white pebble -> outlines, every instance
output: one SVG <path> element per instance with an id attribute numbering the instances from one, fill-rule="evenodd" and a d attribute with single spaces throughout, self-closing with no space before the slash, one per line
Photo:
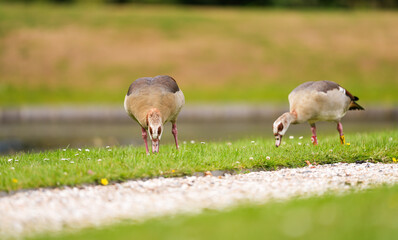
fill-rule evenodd
<path id="1" fill-rule="evenodd" d="M 21 239 L 33 233 L 41 234 L 50 231 L 73 227 L 93 227 L 116 222 L 122 219 L 138 221 L 156 216 L 164 216 L 182 213 L 199 213 L 204 209 L 229 209 L 239 203 L 262 203 L 287 200 L 291 198 L 318 196 L 325 193 L 349 193 L 353 190 L 362 190 L 379 186 L 385 184 L 398 184 L 398 164 L 347 164 L 338 163 L 329 165 L 316 165 L 312 168 L 283 169 L 275 171 L 262 171 L 245 174 L 225 174 L 221 177 L 217 176 L 198 177 L 194 176 L 170 178 L 155 178 L 144 180 L 127 181 L 106 186 L 91 185 L 79 187 L 44 188 L 35 190 L 21 191 L 0 197 L 0 228 L 3 234 L 9 235 L 13 239 Z M 293 216 L 303 217 L 305 225 L 317 219 L 301 209 L 294 209 Z M 291 214 L 281 219 L 281 226 L 291 232 L 293 222 L 287 220 Z M 317 216 L 326 215 L 330 212 L 322 211 Z M 99 176 L 100 179 L 107 176 Z M 62 184 L 55 182 L 58 186 Z"/>

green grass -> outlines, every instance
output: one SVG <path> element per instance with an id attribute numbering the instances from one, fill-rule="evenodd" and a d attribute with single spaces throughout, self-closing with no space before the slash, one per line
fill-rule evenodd
<path id="1" fill-rule="evenodd" d="M 72 103 L 121 103 L 130 83 L 138 77 L 168 74 L 175 77 L 186 96 L 187 102 L 219 102 L 234 101 L 287 103 L 287 95 L 294 87 L 306 81 L 329 80 L 338 82 L 360 98 L 362 103 L 376 102 L 386 104 L 398 103 L 398 75 L 396 69 L 398 49 L 395 39 L 398 33 L 398 13 L 385 11 L 300 11 L 241 8 L 213 8 L 131 5 L 121 7 L 74 5 L 59 6 L 45 5 L 0 4 L 0 106 Z"/>
<path id="2" fill-rule="evenodd" d="M 273 139 L 248 139 L 236 141 L 229 144 L 224 142 L 218 143 L 209 143 L 181 144 L 180 150 L 176 151 L 174 145 L 161 145 L 159 154 L 146 156 L 144 147 L 114 147 L 110 149 L 104 148 L 90 148 L 89 151 L 74 149 L 59 150 L 36 153 L 19 154 L 0 157 L 0 190 L 5 191 L 32 188 L 82 184 L 89 183 L 99 183 L 100 179 L 105 178 L 111 181 L 124 181 L 128 179 L 161 176 L 178 176 L 211 170 L 228 170 L 245 171 L 250 168 L 272 170 L 284 167 L 292 168 L 305 166 L 307 161 L 322 164 L 340 162 L 353 162 L 365 160 L 387 163 L 398 157 L 398 130 L 386 132 L 364 133 L 346 136 L 347 141 L 352 145 L 341 145 L 337 135 L 323 138 L 319 136 L 319 146 L 312 146 L 309 139 L 284 139 L 285 144 L 278 148 L 275 148 Z"/>
<path id="3" fill-rule="evenodd" d="M 342 196 L 330 195 L 305 199 L 296 199 L 281 203 L 275 202 L 259 206 L 253 205 L 236 208 L 225 212 L 208 211 L 196 216 L 186 216 L 166 217 L 147 221 L 143 223 L 133 223 L 129 222 L 96 228 L 86 229 L 78 232 L 53 235 L 49 234 L 40 236 L 33 239 L 129 239 L 189 239 L 193 240 L 200 239 L 302 239 L 309 240 L 313 239 L 336 240 L 350 239 L 373 240 L 395 239 L 398 235 L 398 186 L 393 187 L 382 187 L 358 193 L 353 193 Z"/>

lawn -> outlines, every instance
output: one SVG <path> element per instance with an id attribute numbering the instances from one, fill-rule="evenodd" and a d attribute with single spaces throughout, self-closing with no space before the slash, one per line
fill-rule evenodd
<path id="1" fill-rule="evenodd" d="M 168 74 L 174 76 L 185 94 L 188 103 L 199 102 L 225 102 L 229 101 L 286 103 L 288 93 L 296 86 L 304 81 L 329 80 L 338 82 L 360 98 L 362 103 L 377 102 L 385 105 L 398 103 L 398 75 L 396 69 L 398 58 L 398 46 L 396 42 L 398 34 L 398 13 L 386 11 L 347 11 L 341 10 L 327 11 L 323 10 L 305 11 L 277 10 L 258 8 L 212 8 L 130 5 L 120 7 L 97 5 L 65 5 L 0 4 L 0 106 L 13 106 L 43 104 L 105 104 L 121 104 L 130 83 L 138 77 Z"/>
<path id="2" fill-rule="evenodd" d="M 392 187 L 382 187 L 358 193 L 353 193 L 342 196 L 330 195 L 305 199 L 295 199 L 284 202 L 275 202 L 264 205 L 252 205 L 235 208 L 226 212 L 206 211 L 202 214 L 194 216 L 185 216 L 165 217 L 147 221 L 143 223 L 135 223 L 129 222 L 114 225 L 88 229 L 72 233 L 65 232 L 54 235 L 43 235 L 32 239 L 44 239 L 149 239 L 193 239 L 276 239 L 323 239 L 327 240 L 331 239 L 348 240 L 359 239 L 364 240 L 383 239 L 395 239 L 398 235 L 398 186 Z"/>
<path id="3" fill-rule="evenodd" d="M 0 191 L 9 191 L 21 189 L 70 185 L 93 184 L 100 184 L 101 179 L 105 178 L 111 182 L 125 181 L 129 179 L 162 176 L 168 177 L 179 176 L 212 170 L 231 170 L 239 172 L 245 172 L 249 169 L 256 169 L 273 170 L 285 167 L 291 168 L 306 166 L 306 161 L 318 164 L 341 162 L 354 162 L 368 160 L 374 162 L 393 162 L 393 158 L 398 158 L 398 130 L 384 132 L 362 133 L 347 135 L 346 140 L 351 145 L 341 145 L 337 134 L 327 137 L 319 136 L 319 146 L 312 146 L 309 139 L 290 138 L 284 137 L 284 143 L 278 149 L 274 145 L 274 140 L 270 138 L 246 139 L 232 142 L 202 143 L 198 142 L 182 144 L 180 150 L 176 152 L 175 145 L 161 145 L 159 154 L 147 156 L 144 147 L 122 147 L 70 149 L 68 148 L 37 153 L 22 153 L 0 157 Z"/>

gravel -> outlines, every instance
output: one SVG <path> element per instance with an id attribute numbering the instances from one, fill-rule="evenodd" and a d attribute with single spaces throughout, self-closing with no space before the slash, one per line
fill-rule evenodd
<path id="1" fill-rule="evenodd" d="M 284 169 L 276 171 L 265 171 L 234 175 L 216 176 L 209 175 L 201 177 L 161 178 L 131 181 L 105 186 L 68 187 L 53 189 L 44 189 L 21 191 L 11 195 L 0 197 L 0 237 L 19 237 L 38 233 L 58 231 L 65 229 L 78 229 L 84 227 L 113 223 L 123 219 L 142 220 L 154 217 L 185 213 L 199 213 L 204 209 L 222 209 L 234 206 L 240 203 L 265 203 L 271 200 L 282 200 L 297 196 L 304 197 L 321 195 L 327 192 L 343 193 L 352 189 L 360 190 L 386 183 L 393 184 L 398 183 L 398 164 L 350 164 L 340 163 L 329 165 L 311 166 L 295 169 Z"/>

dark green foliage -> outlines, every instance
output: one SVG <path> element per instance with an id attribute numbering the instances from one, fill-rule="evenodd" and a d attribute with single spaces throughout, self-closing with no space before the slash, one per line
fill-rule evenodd
<path id="1" fill-rule="evenodd" d="M 101 2 L 109 4 L 128 4 L 133 3 L 156 4 L 172 4 L 195 5 L 205 5 L 228 6 L 258 6 L 273 7 L 296 8 L 398 8 L 398 0 L 326 0 L 99 0 L 96 2 Z M 14 2 L 31 3 L 44 2 L 60 4 L 90 2 L 87 0 L 1 0 L 5 2 Z"/>

